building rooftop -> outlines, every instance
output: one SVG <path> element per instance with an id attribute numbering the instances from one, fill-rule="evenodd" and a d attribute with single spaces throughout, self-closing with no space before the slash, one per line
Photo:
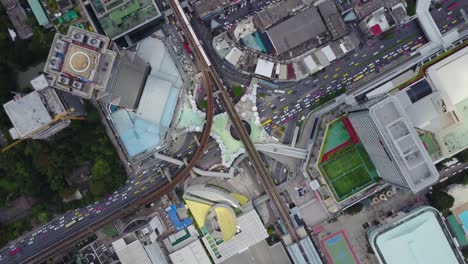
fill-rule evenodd
<path id="1" fill-rule="evenodd" d="M 257 65 L 256 67 L 255 74 L 257 74 L 265 77 L 270 78 L 272 74 L 274 66 L 274 62 L 272 62 L 262 59 L 258 59 Z"/>
<path id="2" fill-rule="evenodd" d="M 277 54 L 281 54 L 304 43 L 305 42 L 323 35 L 327 35 L 327 30 L 325 25 L 320 16 L 316 7 L 311 7 L 275 26 L 274 26 L 267 30 L 267 33 L 275 49 Z"/>
<path id="3" fill-rule="evenodd" d="M 50 88 L 47 88 L 40 91 L 34 91 L 22 97 L 17 97 L 3 105 L 5 111 L 13 125 L 13 127 L 10 131 L 13 138 L 18 138 L 31 137 L 35 134 L 47 129 L 52 122 L 54 117 L 65 112 L 65 108 L 55 90 Z"/>
<path id="4" fill-rule="evenodd" d="M 430 133 L 437 150 L 433 156 L 433 160 L 436 162 L 441 159 L 452 156 L 468 147 L 468 89 L 467 84 L 468 79 L 464 73 L 467 69 L 468 59 L 468 48 L 465 48 L 436 63 L 428 68 L 426 77 L 400 91 L 395 96 L 398 100 L 405 110 L 413 126 L 419 129 Z"/>
<path id="5" fill-rule="evenodd" d="M 33 34 L 32 30 L 27 23 L 27 16 L 25 11 L 16 0 L 1 0 L 2 5 L 6 8 L 6 12 L 18 35 L 21 39 L 25 39 L 31 37 Z"/>
<path id="6" fill-rule="evenodd" d="M 265 229 L 261 220 L 255 210 L 251 210 L 237 218 L 237 223 L 238 229 L 242 231 L 237 234 L 231 239 L 229 241 L 218 244 L 210 245 L 209 241 L 207 237 L 203 237 L 203 241 L 208 250 L 213 258 L 215 263 L 220 263 L 239 253 L 243 252 L 246 249 L 264 240 L 268 235 Z M 219 252 L 219 258 L 217 257 L 215 252 Z"/>
<path id="7" fill-rule="evenodd" d="M 211 14 L 215 13 L 219 10 L 222 9 L 229 4 L 229 0 L 199 0 L 193 4 L 195 9 L 199 16 L 203 19 L 210 16 Z"/>
<path id="8" fill-rule="evenodd" d="M 401 171 L 411 189 L 415 192 L 417 192 L 431 185 L 437 181 L 439 176 L 437 171 L 433 164 L 432 160 L 429 156 L 405 112 L 403 108 L 397 99 L 393 97 L 389 97 L 370 107 L 370 114 L 376 125 L 386 144 L 391 151 L 400 171 Z"/>
<path id="9" fill-rule="evenodd" d="M 211 262 L 205 251 L 205 250 L 200 240 L 197 239 L 188 245 L 183 248 L 172 253 L 169 256 L 173 264 L 210 264 Z"/>
<path id="10" fill-rule="evenodd" d="M 37 21 L 40 26 L 44 26 L 50 23 L 41 4 L 39 1 L 40 0 L 28 0 L 28 4 L 29 4 L 35 17 Z"/>
<path id="11" fill-rule="evenodd" d="M 270 5 L 263 9 L 257 14 L 255 15 L 255 19 L 257 26 L 263 29 L 263 30 L 273 25 L 277 22 L 287 17 L 290 13 L 300 10 L 304 5 L 301 0 L 286 0 L 278 4 Z"/>
<path id="12" fill-rule="evenodd" d="M 324 1 L 317 5 L 317 6 L 321 14 L 324 19 L 328 29 L 332 35 L 333 39 L 337 39 L 343 36 L 347 33 L 347 29 L 341 16 L 334 2 L 332 1 Z"/>
<path id="13" fill-rule="evenodd" d="M 112 39 L 115 39 L 128 33 L 162 16 L 154 1 L 148 0 L 91 0 L 91 5 L 96 15 L 98 20 L 106 35 Z"/>
<path id="14" fill-rule="evenodd" d="M 458 255 L 457 251 L 453 244 L 452 239 L 438 211 L 430 207 L 422 207 L 412 212 L 406 216 L 395 222 L 381 226 L 373 230 L 369 234 L 370 243 L 380 263 L 390 264 L 413 263 L 440 264 L 438 263 L 451 264 L 463 263 Z"/>
<path id="15" fill-rule="evenodd" d="M 150 71 L 150 65 L 146 62 L 135 53 L 125 50 L 114 49 L 119 55 L 116 59 L 113 69 L 113 75 L 105 91 L 110 95 L 112 104 L 128 109 L 137 109 L 140 102 L 140 99 Z"/>
<path id="16" fill-rule="evenodd" d="M 107 37 L 74 27 L 70 27 L 67 35 L 56 34 L 55 36 L 43 71 L 48 74 L 50 81 L 52 87 L 89 99 L 93 97 L 95 90 L 100 91 L 104 91 L 111 76 L 111 70 L 117 55 L 114 51 L 108 50 L 108 46 L 110 41 Z"/>
<path id="17" fill-rule="evenodd" d="M 163 144 L 168 130 L 170 126 L 178 100 L 179 93 L 183 83 L 177 68 L 163 42 L 157 38 L 148 37 L 140 42 L 135 55 L 142 58 L 144 62 L 150 65 L 151 69 L 144 85 L 137 107 L 134 111 L 129 111 L 122 109 L 112 113 L 112 117 L 124 146 L 128 154 L 132 157 L 154 148 Z M 125 92 L 131 93 L 136 101 L 139 90 L 136 89 Z"/>
<path id="18" fill-rule="evenodd" d="M 51 115 L 50 115 L 42 101 L 38 91 L 34 91 L 16 100 L 10 101 L 3 105 L 6 112 L 21 138 L 27 135 L 38 129 L 52 121 Z"/>

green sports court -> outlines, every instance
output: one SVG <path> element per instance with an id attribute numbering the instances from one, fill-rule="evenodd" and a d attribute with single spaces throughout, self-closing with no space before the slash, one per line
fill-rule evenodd
<path id="1" fill-rule="evenodd" d="M 358 264 L 360 263 L 357 258 L 343 230 L 341 230 L 328 236 L 320 240 L 320 244 L 324 250 L 328 260 L 332 264 Z"/>
<path id="2" fill-rule="evenodd" d="M 322 155 L 318 166 L 321 173 L 324 177 L 330 189 L 337 201 L 341 201 L 366 188 L 374 183 L 378 178 L 376 170 L 370 158 L 363 145 L 355 137 L 354 141 L 348 132 L 348 129 L 344 123 L 345 118 L 340 118 L 329 124 L 325 136 L 325 140 L 321 150 Z"/>

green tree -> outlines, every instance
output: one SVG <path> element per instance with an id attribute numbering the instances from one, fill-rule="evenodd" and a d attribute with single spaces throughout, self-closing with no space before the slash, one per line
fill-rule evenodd
<path id="1" fill-rule="evenodd" d="M 454 198 L 446 192 L 442 190 L 439 190 L 435 189 L 429 194 L 428 198 L 431 205 L 440 211 L 445 214 L 447 214 L 449 209 L 453 206 L 454 200 Z"/>
<path id="2" fill-rule="evenodd" d="M 235 97 L 240 98 L 244 93 L 244 89 L 240 86 L 235 86 L 232 88 L 232 92 Z"/>

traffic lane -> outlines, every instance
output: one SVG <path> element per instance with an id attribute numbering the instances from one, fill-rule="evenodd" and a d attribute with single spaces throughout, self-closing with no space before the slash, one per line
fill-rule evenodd
<path id="1" fill-rule="evenodd" d="M 110 196 L 104 200 L 87 207 L 67 212 L 62 217 L 54 219 L 54 220 L 44 226 L 33 231 L 24 237 L 21 242 L 11 246 L 0 254 L 3 256 L 0 261 L 8 261 L 8 263 L 14 263 L 15 259 L 14 256 L 8 256 L 8 252 L 15 248 L 19 248 L 22 250 L 18 254 L 19 257 L 25 257 L 29 256 L 25 252 L 26 250 L 33 251 L 38 247 L 38 244 L 42 244 L 46 241 L 54 241 L 54 237 L 61 237 L 71 229 L 76 229 L 75 225 L 78 227 L 77 223 L 81 223 L 96 222 L 96 220 L 100 219 L 102 215 L 106 215 L 106 212 L 111 213 L 122 206 L 134 200 L 134 199 L 127 200 L 128 196 L 138 198 L 148 192 L 142 192 L 140 196 L 135 196 L 130 193 L 131 192 L 127 190 L 115 195 Z M 56 225 L 60 220 L 58 219 L 63 219 L 65 223 L 69 223 L 73 221 L 76 221 L 72 228 L 61 228 L 54 230 L 47 229 L 50 225 Z M 161 185 L 167 181 L 164 177 L 159 177 L 154 181 L 149 180 L 150 185 L 145 185 L 147 190 L 153 189 L 158 185 L 163 186 Z M 113 198 L 117 198 L 114 202 L 107 204 L 108 200 Z M 38 232 L 40 230 L 44 230 L 46 227 L 46 231 Z M 30 240 L 34 243 L 29 244 Z M 154 187 L 149 186 L 154 184 Z"/>
<path id="2" fill-rule="evenodd" d="M 443 1 L 442 6 L 438 8 L 434 8 L 430 13 L 439 29 L 442 33 L 444 33 L 452 28 L 461 24 L 465 22 L 463 17 L 460 13 L 463 8 L 465 11 L 468 6 L 468 0 L 461 0 L 457 1 Z M 450 8 L 452 5 L 457 3 L 457 6 L 453 8 Z"/>
<path id="3" fill-rule="evenodd" d="M 307 80 L 300 83 L 296 87 L 296 91 L 300 94 L 304 95 L 310 92 L 312 86 L 312 88 L 323 86 L 329 83 L 330 81 L 325 79 L 332 79 L 329 77 L 336 74 L 331 75 L 330 71 L 334 69 L 329 67 L 322 72 L 317 73 L 307 79 Z M 343 68 L 349 69 L 350 68 L 356 71 L 360 71 L 360 69 L 363 69 L 367 66 L 362 62 L 364 61 L 368 62 L 369 58 L 373 58 L 376 51 L 370 55 L 366 55 L 369 53 L 365 53 L 361 50 L 357 52 L 350 55 L 344 59 L 346 63 L 350 63 Z M 395 46 L 393 50 L 398 50 L 398 48 L 395 44 L 402 46 L 406 43 L 401 42 L 401 39 L 405 39 L 408 38 L 408 33 L 405 34 L 403 30 L 403 33 L 399 36 L 400 38 L 392 40 L 392 46 Z M 381 57 L 385 56 L 383 51 L 387 51 L 387 47 L 390 45 L 381 44 L 378 51 Z M 307 85 L 307 84 L 313 79 L 313 85 Z M 262 117 L 268 114 L 268 110 L 266 113 L 263 113 Z M 341 60 L 336 63 L 343 63 L 343 60 Z M 388 49 L 388 54 L 393 51 Z M 343 74 L 344 70 L 337 74 Z M 352 61 L 353 65 L 348 66 Z M 408 29 L 412 29 L 409 26 Z M 372 47 L 370 50 L 373 51 Z M 357 61 L 356 63 L 354 59 Z"/>
<path id="4" fill-rule="evenodd" d="M 347 71 L 351 69 L 357 71 L 366 67 L 365 63 L 374 57 L 379 55 L 383 57 L 388 49 L 399 49 L 395 46 L 402 45 L 401 40 L 408 38 L 415 35 L 423 35 L 422 31 L 415 20 L 413 20 L 395 33 L 396 37 L 392 39 L 384 39 L 370 47 L 365 45 L 359 50 L 340 59 L 328 66 L 323 70 L 313 75 L 298 83 L 294 88 L 300 97 L 310 92 L 311 88 L 319 87 L 327 84 L 335 76 L 339 76 L 347 73 Z M 280 107 L 287 104 L 291 98 L 287 98 L 286 103 L 278 104 Z M 265 99 L 259 97 L 259 101 L 265 103 Z M 272 114 L 267 112 L 260 116 L 270 115 Z"/>
<path id="5" fill-rule="evenodd" d="M 374 65 L 372 69 L 368 66 L 351 76 L 351 80 L 347 77 L 334 82 L 333 80 L 329 83 L 327 88 L 323 88 L 317 89 L 307 95 L 303 100 L 301 99 L 297 101 L 295 107 L 289 108 L 292 103 L 288 103 L 279 113 L 263 123 L 266 130 L 269 134 L 271 130 L 284 124 L 295 118 L 297 113 L 314 105 L 321 98 L 335 94 L 337 90 L 344 88 L 358 81 L 364 77 L 376 73 L 377 67 L 382 67 L 392 61 L 400 58 L 400 57 L 405 55 L 404 49 L 396 46 L 396 53 L 394 49 L 388 54 L 384 55 L 381 59 L 377 59 L 373 63 Z M 422 37 L 418 37 L 402 44 L 410 49 L 416 47 L 425 41 Z M 378 60 L 380 64 L 375 63 Z"/>
<path id="6" fill-rule="evenodd" d="M 109 210 L 102 211 L 102 214 L 94 214 L 87 217 L 82 220 L 78 221 L 70 227 L 59 231 L 46 233 L 40 236 L 40 244 L 38 240 L 32 244 L 28 246 L 24 245 L 16 245 L 18 246 L 22 246 L 20 252 L 13 256 L 4 256 L 0 262 L 7 261 L 6 263 L 19 263 L 22 258 L 26 258 L 32 256 L 56 243 L 57 242 L 61 241 L 63 237 L 67 238 L 69 236 L 87 227 L 93 223 L 101 220 L 106 218 L 113 213 L 130 203 L 135 201 L 148 193 L 150 191 L 148 188 L 148 191 L 144 192 L 137 196 L 133 197 L 127 201 L 127 199 L 119 200 L 115 203 L 109 206 Z M 160 178 L 157 182 L 156 180 L 155 188 L 161 187 L 168 181 L 164 178 Z M 66 220 L 73 221 L 74 217 L 70 217 Z"/>

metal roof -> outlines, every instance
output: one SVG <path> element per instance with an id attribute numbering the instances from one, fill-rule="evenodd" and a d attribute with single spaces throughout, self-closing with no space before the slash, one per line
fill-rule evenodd
<path id="1" fill-rule="evenodd" d="M 415 211 L 403 218 L 393 223 L 379 227 L 370 233 L 370 242 L 380 262 L 388 264 L 413 263 L 440 264 L 438 263 L 451 264 L 455 264 L 460 263 L 449 237 L 444 224 L 442 223 L 437 211 L 430 207 L 424 207 Z"/>
<path id="2" fill-rule="evenodd" d="M 40 0 L 28 0 L 28 2 L 33 12 L 33 13 L 37 20 L 39 25 L 43 26 L 49 23 L 49 21 L 46 15 L 42 6 L 39 1 Z"/>
<path id="3" fill-rule="evenodd" d="M 325 25 L 318 12 L 316 7 L 311 7 L 302 12 L 267 30 L 267 34 L 268 34 L 277 54 L 281 54 L 291 49 L 296 47 L 305 42 L 327 32 Z"/>

